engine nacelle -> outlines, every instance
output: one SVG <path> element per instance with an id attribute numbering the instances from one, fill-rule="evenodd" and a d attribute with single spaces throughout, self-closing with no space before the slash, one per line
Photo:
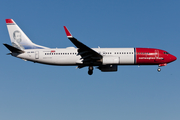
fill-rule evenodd
<path id="1" fill-rule="evenodd" d="M 100 66 L 97 68 L 103 72 L 110 72 L 117 71 L 117 65 L 103 65 L 101 66 Z"/>
<path id="2" fill-rule="evenodd" d="M 113 64 L 120 64 L 120 57 L 106 57 L 104 56 L 102 60 L 102 64 L 104 65 Z"/>

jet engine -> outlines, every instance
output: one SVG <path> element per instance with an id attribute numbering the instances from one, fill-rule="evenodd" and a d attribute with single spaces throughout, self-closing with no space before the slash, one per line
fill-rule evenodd
<path id="1" fill-rule="evenodd" d="M 103 72 L 110 72 L 117 71 L 117 65 L 103 65 L 101 66 L 100 66 L 97 68 Z"/>

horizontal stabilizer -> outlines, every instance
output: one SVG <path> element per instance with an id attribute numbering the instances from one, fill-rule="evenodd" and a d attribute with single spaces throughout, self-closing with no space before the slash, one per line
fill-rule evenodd
<path id="1" fill-rule="evenodd" d="M 25 52 L 19 49 L 14 47 L 7 44 L 2 44 L 9 49 L 12 53 L 23 53 Z"/>

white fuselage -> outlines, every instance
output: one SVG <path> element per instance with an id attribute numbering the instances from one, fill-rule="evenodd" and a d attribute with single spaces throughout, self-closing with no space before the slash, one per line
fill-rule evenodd
<path id="1" fill-rule="evenodd" d="M 55 65 L 59 65 L 66 66 L 83 64 L 82 60 L 80 55 L 78 55 L 77 48 L 71 47 L 67 47 L 69 48 L 61 49 L 39 49 L 31 49 L 25 50 L 24 49 L 25 53 L 19 54 L 12 54 L 12 55 L 25 60 L 41 63 L 46 64 Z M 134 48 L 91 48 L 95 51 L 103 56 L 103 58 L 108 58 L 108 59 L 104 59 L 104 63 L 103 62 L 103 59 L 102 62 L 103 64 L 115 64 L 119 65 L 122 64 L 135 64 L 135 61 Z M 110 63 L 108 62 L 109 58 L 111 60 Z M 112 61 L 113 58 L 114 61 Z"/>

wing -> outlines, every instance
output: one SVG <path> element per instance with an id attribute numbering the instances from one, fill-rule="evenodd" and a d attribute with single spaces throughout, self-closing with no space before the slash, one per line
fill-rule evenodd
<path id="1" fill-rule="evenodd" d="M 101 55 L 95 51 L 79 41 L 75 38 L 74 38 L 66 27 L 65 25 L 64 27 L 65 31 L 68 38 L 78 49 L 78 55 L 80 55 L 83 63 L 90 64 L 95 64 L 93 63 L 97 62 L 102 59 L 102 55 Z"/>

